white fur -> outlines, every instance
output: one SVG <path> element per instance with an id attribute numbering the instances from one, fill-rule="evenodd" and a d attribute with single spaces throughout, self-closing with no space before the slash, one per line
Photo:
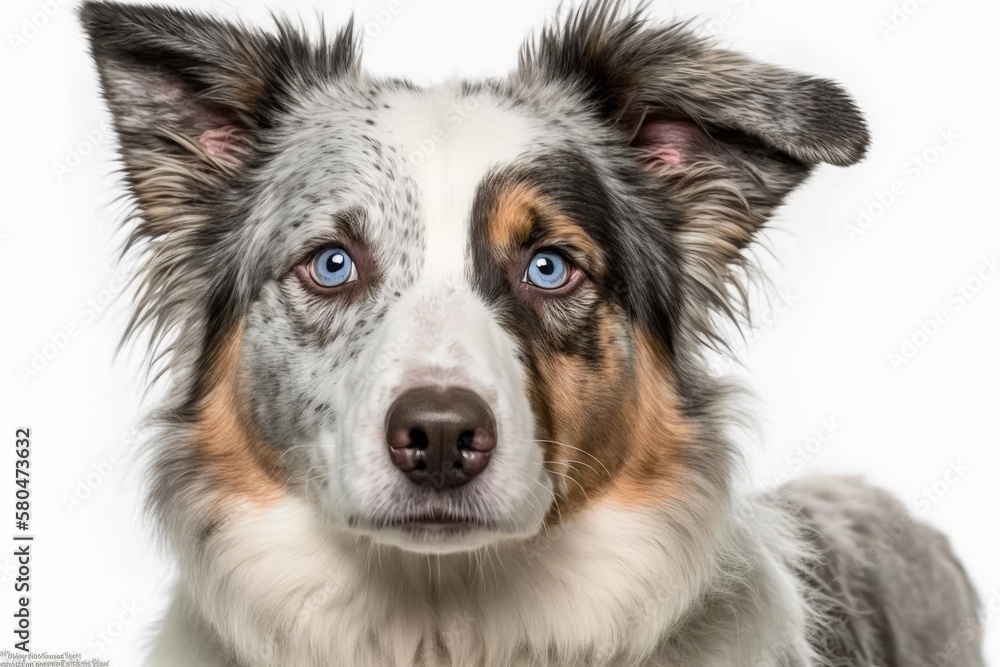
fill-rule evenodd
<path id="1" fill-rule="evenodd" d="M 402 93 L 386 98 L 391 109 L 381 112 L 380 125 L 388 128 L 386 140 L 399 147 L 417 187 L 425 248 L 420 276 L 391 307 L 383 324 L 358 361 L 358 371 L 348 387 L 331 388 L 330 395 L 344 417 L 336 432 L 324 431 L 317 438 L 319 468 L 336 472 L 324 502 L 333 517 L 369 517 L 390 502 L 406 502 L 386 490 L 406 494 L 409 484 L 386 456 L 384 424 L 388 405 L 407 389 L 423 385 L 458 386 L 475 391 L 489 403 L 497 422 L 498 447 L 488 467 L 469 487 L 470 505 L 481 508 L 501 523 L 503 536 L 525 536 L 537 532 L 553 497 L 550 477 L 544 470 L 541 448 L 533 441 L 535 430 L 523 368 L 516 358 L 515 343 L 471 288 L 467 276 L 471 264 L 468 237 L 469 215 L 476 189 L 489 169 L 505 164 L 529 148 L 539 132 L 528 119 L 499 107 L 489 96 L 463 97 L 457 89 L 446 87 L 423 94 Z M 496 531 L 474 530 L 462 540 L 436 542 L 382 529 L 369 532 L 377 541 L 434 552 L 474 548 L 497 540 Z"/>
<path id="2" fill-rule="evenodd" d="M 699 665 L 779 666 L 766 647 L 804 642 L 806 623 L 805 606 L 788 566 L 800 556 L 783 520 L 766 508 L 748 504 L 743 512 L 720 522 L 719 546 L 763 565 L 744 572 L 724 572 L 722 564 L 670 528 L 678 520 L 665 511 L 637 511 L 603 506 L 526 544 L 504 544 L 467 560 L 409 554 L 393 549 L 368 550 L 347 534 L 331 540 L 311 506 L 289 498 L 277 507 L 261 511 L 247 509 L 227 529 L 227 538 L 201 569 L 190 569 L 181 589 L 195 597 L 245 666 L 412 665 L 422 649 L 440 640 L 449 648 L 450 660 L 425 656 L 428 665 L 573 665 L 588 664 L 654 665 L 662 638 L 681 621 L 699 595 L 714 585 L 750 584 L 759 596 L 760 614 L 748 615 L 727 641 L 714 643 Z M 188 665 L 172 656 L 152 660 L 152 667 Z M 169 619 L 166 632 L 192 618 L 179 616 Z"/>

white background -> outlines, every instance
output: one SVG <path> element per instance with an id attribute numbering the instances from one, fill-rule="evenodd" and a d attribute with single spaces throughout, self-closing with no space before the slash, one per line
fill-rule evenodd
<path id="1" fill-rule="evenodd" d="M 996 32 L 1000 6 L 992 1 L 843 0 L 823 3 L 794 0 L 654 1 L 651 13 L 664 18 L 701 16 L 700 29 L 757 58 L 838 79 L 854 94 L 869 117 L 875 144 L 867 162 L 848 170 L 824 167 L 784 208 L 764 240 L 777 261 L 761 254 L 774 286 L 771 304 L 758 308 L 759 323 L 743 355 L 758 395 L 764 448 L 750 447 L 754 478 L 762 485 L 809 470 L 860 473 L 900 494 L 918 516 L 946 529 L 985 598 L 1000 610 L 1000 439 L 998 431 L 1000 280 L 984 262 L 1000 257 L 996 116 L 1000 61 Z M 119 461 L 139 452 L 130 431 L 142 407 L 141 349 L 112 359 L 129 299 L 105 306 L 120 284 L 113 273 L 120 206 L 107 118 L 70 1 L 7 0 L 0 10 L 3 215 L 0 219 L 0 282 L 2 286 L 1 443 L 9 481 L 0 481 L 0 517 L 0 535 L 12 530 L 14 428 L 29 425 L 33 436 L 33 575 L 34 650 L 77 651 L 133 667 L 170 590 L 170 567 L 160 560 L 143 522 L 135 470 Z M 367 35 L 367 66 L 374 72 L 408 76 L 423 84 L 451 77 L 501 74 L 513 64 L 521 37 L 555 11 L 555 1 L 301 0 L 286 8 L 313 24 L 319 12 L 333 28 L 353 10 Z M 0 548 L 0 651 L 11 645 L 12 549 Z M 268 6 L 256 0 L 212 0 L 176 3 L 266 23 Z M 991 615 L 988 655 L 1000 659 L 1000 618 Z M 919 347 L 903 364 L 891 362 L 907 340 Z M 930 336 L 921 327 L 937 315 L 940 321 Z M 37 352 L 37 374 L 22 378 Z M 871 210 L 871 218 L 859 224 L 859 210 Z"/>

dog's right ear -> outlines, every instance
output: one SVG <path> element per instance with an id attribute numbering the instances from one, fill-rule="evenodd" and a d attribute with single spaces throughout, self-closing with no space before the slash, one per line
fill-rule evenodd
<path id="1" fill-rule="evenodd" d="M 295 87 L 323 78 L 330 78 L 356 68 L 357 53 L 348 27 L 333 46 L 308 44 L 302 35 L 279 21 L 277 35 L 190 12 L 148 5 L 132 5 L 88 1 L 80 7 L 80 19 L 90 39 L 91 51 L 99 72 L 103 92 L 112 113 L 129 181 L 142 204 L 149 195 L 150 180 L 165 174 L 163 168 L 204 168 L 209 173 L 237 165 L 250 151 L 256 131 L 266 127 Z"/>

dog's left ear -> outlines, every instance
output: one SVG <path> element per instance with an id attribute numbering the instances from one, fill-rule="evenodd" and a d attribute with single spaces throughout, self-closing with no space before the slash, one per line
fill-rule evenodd
<path id="1" fill-rule="evenodd" d="M 569 92 L 583 96 L 592 111 L 617 134 L 639 170 L 646 172 L 684 220 L 662 221 L 679 232 L 674 236 L 684 252 L 684 260 L 707 302 L 730 311 L 726 285 L 734 282 L 730 266 L 743 261 L 741 251 L 784 198 L 821 161 L 845 167 L 863 158 L 870 140 L 864 119 L 850 97 L 835 83 L 755 62 L 739 54 L 723 50 L 692 34 L 684 25 L 650 26 L 640 12 L 622 15 L 620 0 L 593 0 L 575 11 L 566 22 L 549 27 L 523 48 L 513 84 L 557 95 Z"/>

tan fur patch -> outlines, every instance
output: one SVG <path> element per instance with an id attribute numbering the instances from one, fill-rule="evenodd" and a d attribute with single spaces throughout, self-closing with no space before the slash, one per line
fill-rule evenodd
<path id="1" fill-rule="evenodd" d="M 564 214 L 535 188 L 523 183 L 516 183 L 498 194 L 490 219 L 489 236 L 491 244 L 508 260 L 511 251 L 517 249 L 529 239 L 537 220 L 543 223 L 542 237 L 565 242 L 575 247 L 585 254 L 596 272 L 604 271 L 603 254 L 590 236 L 583 231 L 573 220 Z"/>
<path id="2" fill-rule="evenodd" d="M 677 454 L 693 437 L 693 427 L 682 415 L 675 381 L 666 362 L 666 353 L 660 345 L 643 332 L 636 331 L 635 335 L 637 380 L 634 399 L 626 413 L 628 428 L 629 454 L 626 464 L 609 489 L 609 497 L 627 505 L 651 505 L 684 493 L 685 469 Z"/>
<path id="3" fill-rule="evenodd" d="M 608 302 L 599 306 L 586 326 L 598 327 L 596 363 L 546 347 L 546 340 L 534 341 L 537 373 L 532 390 L 532 406 L 544 434 L 539 443 L 545 454 L 546 463 L 555 480 L 559 498 L 548 520 L 556 522 L 599 500 L 631 505 L 654 505 L 684 493 L 684 467 L 678 453 L 693 436 L 681 413 L 676 388 L 663 350 L 653 337 L 636 329 L 619 307 Z M 512 255 L 534 235 L 572 245 L 586 255 L 596 273 L 604 273 L 603 252 L 586 232 L 532 186 L 517 182 L 498 194 L 490 219 L 489 239 L 501 261 L 511 261 Z"/>
<path id="4" fill-rule="evenodd" d="M 220 495 L 225 499 L 237 499 L 258 504 L 267 504 L 279 500 L 283 494 L 285 485 L 279 472 L 276 450 L 261 439 L 247 419 L 237 390 L 242 328 L 239 327 L 219 357 L 211 384 L 212 388 L 199 405 L 200 418 L 194 430 L 193 442 L 198 456 L 204 457 L 207 470 L 219 486 Z"/>
<path id="5" fill-rule="evenodd" d="M 540 389 L 536 402 L 536 410 L 550 435 L 542 444 L 550 470 L 555 474 L 560 497 L 549 521 L 558 521 L 600 500 L 633 506 L 653 506 L 683 494 L 685 471 L 678 454 L 692 436 L 692 429 L 681 413 L 674 383 L 658 345 L 642 332 L 634 331 L 634 352 L 627 356 L 620 343 L 624 327 L 631 327 L 608 309 L 600 315 L 602 365 L 595 369 L 582 359 L 563 355 L 544 355 L 539 357 Z"/>

